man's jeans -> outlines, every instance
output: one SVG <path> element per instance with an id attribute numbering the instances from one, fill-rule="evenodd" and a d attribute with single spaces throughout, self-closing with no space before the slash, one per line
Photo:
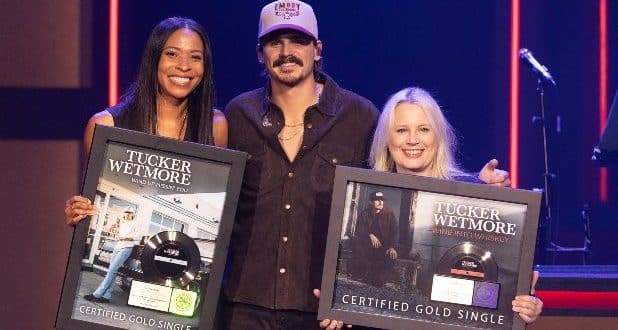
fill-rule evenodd
<path id="1" fill-rule="evenodd" d="M 117 273 L 120 267 L 121 267 L 131 254 L 133 247 L 126 247 L 114 252 L 113 256 L 112 256 L 108 271 L 105 277 L 96 290 L 93 294 L 95 297 L 100 298 L 110 299 L 113 290 L 114 282 Z"/>

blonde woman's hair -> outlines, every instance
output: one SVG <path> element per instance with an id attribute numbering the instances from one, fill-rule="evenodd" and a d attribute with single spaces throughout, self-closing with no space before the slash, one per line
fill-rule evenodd
<path id="1" fill-rule="evenodd" d="M 396 172 L 395 164 L 388 150 L 390 132 L 394 126 L 394 114 L 396 106 L 402 103 L 409 103 L 419 106 L 425 113 L 436 136 L 436 140 L 438 144 L 437 149 L 436 156 L 431 165 L 431 177 L 443 179 L 451 179 L 456 175 L 466 175 L 457 165 L 454 158 L 454 153 L 456 146 L 456 138 L 453 129 L 444 116 L 436 100 L 426 91 L 417 87 L 410 87 L 399 91 L 391 96 L 384 106 L 377 125 L 371 147 L 369 161 L 370 166 L 376 170 L 381 171 Z"/>

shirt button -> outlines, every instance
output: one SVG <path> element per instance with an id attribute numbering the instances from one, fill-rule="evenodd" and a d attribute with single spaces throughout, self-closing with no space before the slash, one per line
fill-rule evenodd
<path id="1" fill-rule="evenodd" d="M 284 268 L 280 268 L 279 271 L 282 275 L 283 274 L 286 272 L 286 269 Z"/>
<path id="2" fill-rule="evenodd" d="M 305 126 L 309 129 L 310 129 L 314 126 L 310 123 L 309 123 Z"/>
<path id="3" fill-rule="evenodd" d="M 288 241 L 288 237 L 287 236 L 283 236 L 281 239 L 283 243 L 284 241 L 284 243 Z"/>
<path id="4" fill-rule="evenodd" d="M 337 158 L 333 158 L 332 161 L 333 164 L 337 164 L 338 162 Z"/>
<path id="5" fill-rule="evenodd" d="M 304 150 L 308 149 L 308 146 L 304 145 L 302 147 L 303 151 Z"/>
<path id="6" fill-rule="evenodd" d="M 291 208 L 291 205 L 289 204 L 285 204 L 284 207 L 287 211 L 288 210 Z"/>
<path id="7" fill-rule="evenodd" d="M 292 178 L 294 175 L 294 173 L 292 172 L 288 172 L 287 176 L 290 178 Z"/>

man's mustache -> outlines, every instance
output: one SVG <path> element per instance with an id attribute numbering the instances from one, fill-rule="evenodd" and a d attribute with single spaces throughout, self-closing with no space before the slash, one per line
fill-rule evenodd
<path id="1" fill-rule="evenodd" d="M 278 58 L 273 64 L 274 67 L 277 67 L 287 63 L 293 63 L 298 65 L 302 67 L 304 65 L 302 60 L 292 55 L 287 55 L 289 56 Z"/>

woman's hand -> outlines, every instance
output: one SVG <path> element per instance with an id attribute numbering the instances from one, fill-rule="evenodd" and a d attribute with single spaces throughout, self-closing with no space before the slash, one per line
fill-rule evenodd
<path id="1" fill-rule="evenodd" d="M 82 196 L 73 196 L 65 202 L 65 209 L 64 207 L 65 219 L 67 225 L 73 225 L 77 223 L 87 217 L 96 214 L 96 209 L 92 203 L 89 199 Z"/>
<path id="2" fill-rule="evenodd" d="M 331 330 L 335 330 L 333 329 L 339 330 L 344 326 L 343 321 L 325 319 L 321 321 L 320 322 L 320 326 L 321 328 L 325 328 Z M 314 289 L 313 292 L 314 296 L 319 299 L 320 297 L 320 290 L 318 289 Z M 352 325 L 347 324 L 349 325 L 346 325 L 347 328 L 352 328 Z"/>
<path id="3" fill-rule="evenodd" d="M 519 313 L 519 315 L 526 323 L 530 323 L 535 321 L 542 312 L 543 302 L 538 298 L 534 296 L 535 288 L 539 275 L 539 271 L 534 271 L 532 275 L 532 282 L 531 295 L 524 295 L 516 296 L 512 303 L 513 306 L 512 309 L 514 312 Z"/>
<path id="4" fill-rule="evenodd" d="M 512 303 L 512 311 L 519 313 L 519 315 L 526 323 L 530 323 L 535 321 L 542 312 L 543 302 L 538 298 L 534 296 L 524 295 L 519 295 L 521 296 L 516 296 Z"/>

